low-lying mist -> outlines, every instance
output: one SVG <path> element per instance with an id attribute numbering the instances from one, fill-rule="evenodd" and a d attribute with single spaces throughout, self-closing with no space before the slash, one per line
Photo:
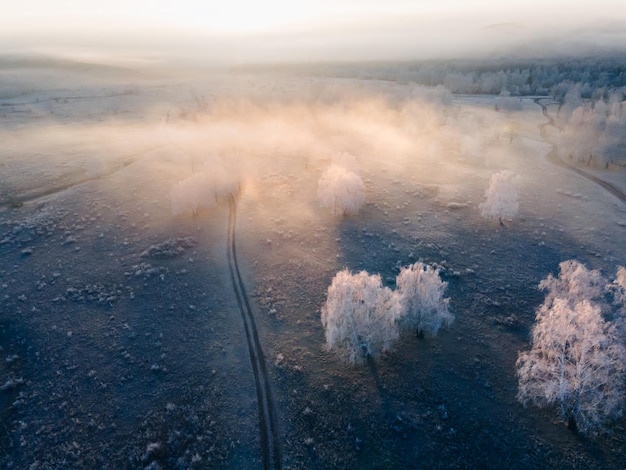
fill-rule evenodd
<path id="1" fill-rule="evenodd" d="M 210 72 L 186 75 L 173 73 L 147 78 L 117 68 L 114 77 L 91 79 L 92 70 L 74 76 L 66 88 L 56 81 L 50 89 L 44 81 L 35 83 L 29 70 L 29 80 L 20 86 L 21 69 L 7 69 L 4 76 L 11 76 L 12 93 L 3 97 L 0 111 L 6 124 L 0 128 L 3 145 L 1 153 L 0 197 L 4 206 L 29 200 L 96 179 L 100 188 L 114 198 L 132 194 L 137 198 L 162 200 L 162 222 L 208 210 L 233 187 L 255 205 L 256 212 L 279 213 L 304 226 L 324 213 L 356 213 L 363 203 L 378 205 L 391 193 L 417 195 L 432 191 L 441 207 L 473 207 L 472 215 L 479 217 L 479 206 L 491 174 L 505 169 L 521 175 L 550 149 L 540 139 L 537 126 L 546 122 L 534 100 L 503 93 L 499 96 L 473 97 L 454 95 L 443 86 L 428 87 L 411 83 L 295 75 L 268 71 Z M 525 196 L 539 184 L 522 176 L 520 183 L 522 213 Z M 267 198 L 269 187 L 282 191 L 279 198 Z M 336 197 L 356 198 L 337 208 Z M 341 181 L 353 187 L 339 197 Z M 111 177 L 133 173 L 132 181 Z M 324 184 L 334 187 L 332 194 L 319 189 Z M 323 177 L 334 171 L 331 186 Z M 334 168 L 339 158 L 343 174 Z"/>
<path id="2" fill-rule="evenodd" d="M 156 158 L 150 151 L 159 148 L 158 158 L 165 158 L 172 172 L 160 175 L 166 186 L 219 162 L 225 172 L 250 182 L 269 173 L 310 173 L 314 178 L 326 170 L 333 156 L 342 153 L 350 154 L 358 166 L 371 175 L 385 171 L 405 177 L 412 173 L 421 179 L 442 178 L 442 168 L 469 153 L 480 152 L 484 144 L 498 138 L 498 134 L 506 130 L 508 120 L 493 112 L 493 121 L 481 136 L 467 129 L 474 124 L 461 121 L 448 91 L 442 88 L 429 89 L 418 86 L 405 86 L 391 93 L 348 83 L 275 81 L 251 76 L 246 82 L 228 86 L 220 78 L 195 84 L 190 92 L 149 82 L 133 84 L 134 93 L 113 97 L 114 87 L 102 88 L 89 84 L 78 90 L 63 90 L 61 98 L 54 98 L 59 92 L 36 88 L 24 89 L 13 105 L 8 101 L 3 110 L 13 125 L 0 131 L 4 142 L 2 156 L 3 178 L 17 195 L 108 174 L 139 160 Z M 464 136 L 472 134 L 471 142 Z"/>

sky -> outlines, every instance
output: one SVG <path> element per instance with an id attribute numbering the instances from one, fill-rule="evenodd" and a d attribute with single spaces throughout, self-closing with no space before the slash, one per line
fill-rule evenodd
<path id="1" fill-rule="evenodd" d="M 102 54 L 144 58 L 190 60 L 201 58 L 208 61 L 233 62 L 414 59 L 474 57 L 484 55 L 502 55 L 514 50 L 528 55 L 537 54 L 593 51 L 626 44 L 626 10 L 622 0 L 597 0 L 592 3 L 560 0 L 473 0 L 300 0 L 230 0 L 226 1 L 194 0 L 109 0 L 102 2 L 87 0 L 0 0 L 0 52 L 35 52 L 87 57 Z"/>

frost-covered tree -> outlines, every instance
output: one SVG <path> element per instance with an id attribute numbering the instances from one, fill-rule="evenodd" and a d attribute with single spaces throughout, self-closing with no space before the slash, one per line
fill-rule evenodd
<path id="1" fill-rule="evenodd" d="M 229 195 L 238 194 L 240 183 L 238 178 L 235 174 L 228 173 L 222 165 L 205 163 L 200 171 L 174 185 L 170 193 L 172 213 L 178 215 L 190 212 L 195 215 L 202 210 L 210 209 L 216 205 L 220 200 L 225 200 Z"/>
<path id="2" fill-rule="evenodd" d="M 337 352 L 342 359 L 349 363 L 361 363 L 370 356 L 374 360 L 383 352 L 390 350 L 399 333 L 397 322 L 400 310 L 397 296 L 388 288 L 382 286 L 380 275 L 370 275 L 364 271 L 352 275 L 347 269 L 337 273 L 328 289 L 327 299 L 321 310 L 321 320 L 325 330 L 327 347 Z"/>
<path id="3" fill-rule="evenodd" d="M 212 186 L 207 179 L 207 174 L 195 174 L 175 184 L 172 188 L 170 194 L 172 214 L 178 215 L 189 212 L 196 214 L 202 209 L 207 209 L 212 207 L 216 204 L 216 200 Z"/>
<path id="4" fill-rule="evenodd" d="M 613 322 L 624 340 L 625 345 L 626 343 L 626 268 L 619 266 L 616 275 L 615 280 L 611 283 L 607 285 L 605 289 L 612 301 L 611 307 L 613 311 L 612 314 Z"/>
<path id="5" fill-rule="evenodd" d="M 320 179 L 318 185 L 318 196 L 322 207 L 330 208 L 333 213 L 337 215 L 352 215 L 357 214 L 365 202 L 365 187 L 363 181 L 359 175 L 353 172 L 347 170 L 343 167 L 333 163 L 327 170 Z"/>
<path id="6" fill-rule="evenodd" d="M 557 277 L 550 274 L 538 284 L 541 289 L 547 292 L 544 303 L 548 308 L 557 299 L 563 299 L 573 306 L 583 301 L 587 301 L 599 307 L 604 318 L 612 322 L 617 328 L 622 336 L 626 339 L 626 268 L 619 266 L 614 281 L 610 282 L 597 270 L 591 270 L 581 263 L 574 260 L 567 260 L 559 264 L 559 273 Z"/>
<path id="7" fill-rule="evenodd" d="M 549 307 L 555 299 L 559 298 L 568 301 L 572 306 L 582 301 L 599 301 L 605 289 L 606 281 L 598 270 L 590 270 L 581 263 L 575 260 L 569 260 L 559 263 L 559 274 L 557 278 L 550 274 L 538 284 L 540 289 L 547 291 L 546 299 L 544 303 Z"/>
<path id="8" fill-rule="evenodd" d="M 604 430 L 607 423 L 623 414 L 624 396 L 624 368 L 626 354 L 613 325 L 603 319 L 600 307 L 585 300 L 574 303 L 566 299 L 556 298 L 539 307 L 532 335 L 532 349 L 519 355 L 517 362 L 517 374 L 519 381 L 518 399 L 525 405 L 529 403 L 542 407 L 555 405 L 559 407 L 561 417 L 570 427 L 583 433 L 592 433 Z"/>
<path id="9" fill-rule="evenodd" d="M 449 299 L 443 298 L 447 283 L 440 279 L 439 270 L 423 263 L 418 262 L 410 266 L 402 269 L 396 280 L 397 288 L 395 292 L 383 286 L 379 275 L 370 275 L 364 271 L 354 275 L 345 270 L 338 272 L 328 290 L 327 300 L 323 306 L 321 318 L 326 334 L 326 342 L 329 349 L 336 350 L 343 360 L 350 363 L 360 363 L 368 357 L 377 358 L 381 352 L 388 351 L 399 335 L 400 328 L 415 328 L 420 336 L 425 332 L 434 337 L 442 325 L 449 325 L 454 319 L 448 308 Z"/>
<path id="10" fill-rule="evenodd" d="M 496 110 L 501 111 L 507 112 L 520 111 L 523 109 L 523 105 L 521 99 L 517 97 L 512 97 L 510 92 L 503 90 L 496 99 Z"/>
<path id="11" fill-rule="evenodd" d="M 495 219 L 499 220 L 500 225 L 504 225 L 501 219 L 506 218 L 511 220 L 517 215 L 519 208 L 519 203 L 518 176 L 508 170 L 504 170 L 497 173 L 492 174 L 489 186 L 485 193 L 486 200 L 479 205 L 482 216 L 489 219 Z"/>
<path id="12" fill-rule="evenodd" d="M 615 280 L 613 284 L 615 291 L 614 297 L 616 301 L 626 305 L 626 268 L 622 266 L 619 266 L 617 272 Z"/>
<path id="13" fill-rule="evenodd" d="M 562 157 L 591 166 L 606 167 L 611 163 L 618 163 L 624 160 L 624 148 L 626 144 L 626 104 L 621 91 L 615 91 L 608 96 L 607 100 L 601 99 L 591 102 L 581 103 L 562 119 L 564 119 L 558 145 L 558 153 Z"/>
<path id="14" fill-rule="evenodd" d="M 334 152 L 330 157 L 330 166 L 338 166 L 346 170 L 351 172 L 358 173 L 360 169 L 360 166 L 356 157 L 352 154 L 348 152 Z"/>
<path id="15" fill-rule="evenodd" d="M 448 307 L 449 299 L 443 297 L 448 283 L 441 280 L 439 270 L 421 262 L 418 262 L 407 267 L 403 267 L 396 279 L 397 291 L 402 311 L 399 324 L 402 329 L 415 329 L 419 337 L 425 332 L 434 337 L 442 325 L 448 325 L 455 319 Z"/>
<path id="16" fill-rule="evenodd" d="M 563 127 L 558 142 L 558 152 L 560 156 L 574 160 L 576 162 L 584 163 L 590 166 L 594 161 L 594 155 L 599 155 L 598 140 L 603 130 L 604 124 L 604 118 L 598 115 L 588 106 L 579 106 L 573 110 L 567 122 Z M 595 162 L 598 166 L 602 166 L 603 162 Z"/>
<path id="17" fill-rule="evenodd" d="M 560 123 L 567 122 L 574 110 L 583 105 L 583 101 L 581 96 L 582 90 L 582 83 L 568 82 L 562 85 L 565 92 L 558 110 L 557 117 L 557 121 Z"/>

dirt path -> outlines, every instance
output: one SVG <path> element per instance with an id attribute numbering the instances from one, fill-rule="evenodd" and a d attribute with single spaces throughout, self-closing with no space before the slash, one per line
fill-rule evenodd
<path id="1" fill-rule="evenodd" d="M 246 340 L 254 376 L 257 398 L 259 417 L 259 431 L 263 468 L 267 470 L 273 468 L 277 470 L 282 469 L 281 458 L 281 448 L 277 425 L 277 416 L 264 354 L 259 338 L 254 316 L 246 289 L 239 270 L 237 259 L 235 232 L 236 224 L 237 202 L 235 197 L 231 195 L 229 199 L 228 244 L 228 250 L 227 254 L 230 276 L 236 296 L 238 306 L 244 325 Z"/>
<path id="2" fill-rule="evenodd" d="M 541 100 L 541 98 L 537 98 L 533 101 L 542 108 L 542 112 L 549 122 L 539 125 L 540 134 L 543 141 L 552 146 L 551 149 L 546 156 L 547 160 L 556 165 L 568 169 L 601 186 L 607 191 L 619 199 L 621 202 L 626 203 L 626 194 L 617 187 L 612 184 L 585 171 L 575 166 L 570 165 L 558 156 L 556 144 L 552 143 L 548 138 L 545 129 L 548 126 L 556 127 L 553 117 L 549 115 L 546 105 Z"/>

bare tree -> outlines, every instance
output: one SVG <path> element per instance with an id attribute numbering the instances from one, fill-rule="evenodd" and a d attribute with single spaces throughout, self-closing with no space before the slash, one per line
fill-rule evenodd
<path id="1" fill-rule="evenodd" d="M 337 273 L 328 289 L 327 299 L 322 308 L 321 320 L 325 330 L 327 347 L 337 352 L 344 361 L 351 363 L 361 363 L 368 358 L 376 359 L 382 352 L 390 350 L 394 341 L 399 337 L 399 330 L 396 322 L 400 310 L 397 296 L 388 288 L 382 286 L 380 275 L 370 275 L 365 271 L 352 275 L 347 269 Z"/>
<path id="2" fill-rule="evenodd" d="M 449 299 L 443 297 L 448 283 L 441 280 L 439 274 L 439 270 L 420 262 L 407 267 L 403 267 L 396 279 L 397 290 L 399 297 L 402 313 L 399 323 L 402 329 L 415 328 L 418 336 L 422 337 L 424 332 L 432 336 L 436 335 L 442 324 L 449 325 L 455 319 L 448 307 Z"/>

